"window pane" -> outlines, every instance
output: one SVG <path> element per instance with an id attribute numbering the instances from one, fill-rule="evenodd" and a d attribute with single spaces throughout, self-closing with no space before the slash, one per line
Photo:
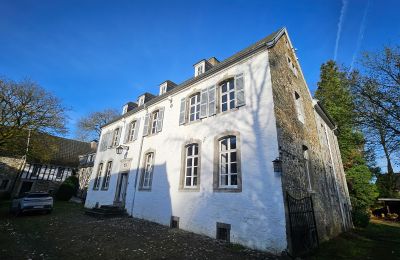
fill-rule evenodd
<path id="1" fill-rule="evenodd" d="M 236 175 L 231 175 L 231 185 L 237 185 L 237 175 L 235 174 Z"/>
<path id="2" fill-rule="evenodd" d="M 220 141 L 221 143 L 221 151 L 226 151 L 227 149 L 227 139 L 224 139 Z"/>
<path id="3" fill-rule="evenodd" d="M 192 168 L 190 167 L 191 168 L 187 168 L 187 176 L 192 176 Z"/>
<path id="4" fill-rule="evenodd" d="M 221 92 L 226 92 L 227 91 L 227 87 L 225 82 L 222 86 L 221 90 L 223 91 Z"/>
<path id="5" fill-rule="evenodd" d="M 230 100 L 234 100 L 235 96 L 235 93 L 234 92 L 230 92 L 229 95 Z"/>
<path id="6" fill-rule="evenodd" d="M 227 101 L 227 95 L 222 95 L 222 103 L 228 102 Z"/>
<path id="7" fill-rule="evenodd" d="M 229 138 L 230 140 L 230 149 L 236 149 L 236 137 L 231 137 Z"/>
<path id="8" fill-rule="evenodd" d="M 221 164 L 226 164 L 227 162 L 227 154 L 221 154 Z"/>
<path id="9" fill-rule="evenodd" d="M 193 146 L 191 145 L 189 145 L 187 149 L 187 155 L 190 156 L 191 156 L 193 151 L 191 150 L 193 150 Z"/>
<path id="10" fill-rule="evenodd" d="M 231 173 L 237 173 L 237 163 L 232 163 L 231 166 Z"/>
<path id="11" fill-rule="evenodd" d="M 191 186 L 191 178 L 189 177 L 190 178 L 186 178 L 186 186 Z"/>
<path id="12" fill-rule="evenodd" d="M 197 177 L 194 177 L 193 180 L 193 186 L 197 186 Z"/>
<path id="13" fill-rule="evenodd" d="M 221 185 L 228 185 L 228 176 L 226 175 L 221 175 Z"/>
<path id="14" fill-rule="evenodd" d="M 230 104 L 229 108 L 232 109 L 235 107 L 235 104 L 233 99 L 231 102 L 230 100 Z"/>
<path id="15" fill-rule="evenodd" d="M 197 176 L 197 169 L 199 168 L 195 167 L 193 169 L 193 176 Z"/>
<path id="16" fill-rule="evenodd" d="M 232 79 L 230 82 L 229 80 L 229 89 L 232 90 L 234 89 L 234 84 Z"/>
<path id="17" fill-rule="evenodd" d="M 194 121 L 195 116 L 196 115 L 192 114 L 190 116 L 190 121 Z"/>
<path id="18" fill-rule="evenodd" d="M 194 153 L 196 155 L 198 155 L 198 145 L 195 145 L 194 148 L 195 148 Z"/>
<path id="19" fill-rule="evenodd" d="M 222 104 L 222 109 L 221 110 L 222 112 L 227 111 L 227 104 L 225 103 L 226 104 Z"/>
<path id="20" fill-rule="evenodd" d="M 230 154 L 231 158 L 230 157 L 231 161 L 232 162 L 236 162 L 237 158 L 236 160 L 236 152 L 231 152 L 231 156 Z"/>
<path id="21" fill-rule="evenodd" d="M 192 158 L 188 158 L 187 161 L 187 166 L 192 166 Z"/>

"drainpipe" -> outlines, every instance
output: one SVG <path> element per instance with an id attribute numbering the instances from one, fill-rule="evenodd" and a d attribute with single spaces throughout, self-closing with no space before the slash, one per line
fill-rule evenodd
<path id="1" fill-rule="evenodd" d="M 137 184 L 140 167 L 140 163 L 142 151 L 143 144 L 144 140 L 144 136 L 142 135 L 139 151 L 139 153 L 137 163 L 137 167 L 135 177 L 134 188 L 134 192 L 132 201 L 131 212 L 131 216 L 133 216 L 133 212 L 135 200 L 136 192 L 137 188 Z M 145 114 L 145 115 L 144 121 L 145 119 L 148 112 L 148 108 L 147 108 L 146 104 L 144 104 L 144 108 L 146 113 Z M 143 121 L 143 126 L 145 122 Z"/>

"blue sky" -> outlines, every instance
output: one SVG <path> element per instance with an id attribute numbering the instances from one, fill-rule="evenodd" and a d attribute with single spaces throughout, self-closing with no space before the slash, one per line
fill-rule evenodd
<path id="1" fill-rule="evenodd" d="M 377 50 L 385 44 L 399 44 L 400 34 L 400 1 L 356 0 L 338 1 L 204 1 L 90 1 L 32 0 L 28 1 L 12 0 L 0 0 L 0 75 L 11 79 L 18 80 L 29 77 L 62 99 L 64 105 L 71 108 L 68 137 L 74 137 L 76 120 L 89 112 L 111 107 L 120 109 L 125 102 L 134 100 L 145 91 L 158 93 L 158 85 L 167 79 L 180 83 L 193 75 L 192 65 L 200 59 L 215 56 L 221 61 L 281 27 L 286 26 L 295 47 L 304 73 L 311 90 L 315 90 L 319 77 L 319 68 L 322 63 L 335 57 L 338 62 L 347 66 L 357 67 L 356 58 L 360 50 Z"/>

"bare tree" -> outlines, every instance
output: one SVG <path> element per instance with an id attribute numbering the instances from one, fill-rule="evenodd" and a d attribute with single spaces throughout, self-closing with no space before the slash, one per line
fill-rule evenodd
<path id="1" fill-rule="evenodd" d="M 30 130 L 37 133 L 62 134 L 66 132 L 66 113 L 67 109 L 62 105 L 60 100 L 52 94 L 48 92 L 36 83 L 30 80 L 26 80 L 19 82 L 4 79 L 0 79 L 0 152 L 3 153 L 5 151 L 9 152 L 16 149 L 21 149 L 21 140 L 27 135 L 27 131 Z"/>
<path id="2" fill-rule="evenodd" d="M 77 124 L 77 138 L 83 140 L 90 141 L 88 140 L 98 139 L 100 135 L 101 131 L 101 127 L 114 119 L 119 116 L 118 110 L 113 109 L 104 109 L 106 110 L 96 112 L 92 112 L 85 116 L 80 119 Z"/>

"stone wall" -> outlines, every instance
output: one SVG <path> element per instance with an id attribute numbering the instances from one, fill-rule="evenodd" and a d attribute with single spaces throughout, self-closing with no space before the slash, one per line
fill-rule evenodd
<path id="1" fill-rule="evenodd" d="M 5 157 L 0 157 L 0 184 L 1 184 L 3 180 L 8 180 L 8 184 L 6 188 L 0 190 L 0 198 L 4 196 L 9 192 L 18 173 L 20 169 L 21 165 L 23 161 L 19 158 Z"/>
<path id="2" fill-rule="evenodd" d="M 324 240 L 334 236 L 342 231 L 342 215 L 339 202 L 339 196 L 345 196 L 334 191 L 334 178 L 327 171 L 324 156 L 326 148 L 322 147 L 312 98 L 303 76 L 290 42 L 285 33 L 278 41 L 274 47 L 269 50 L 275 115 L 278 131 L 278 138 L 280 154 L 282 161 L 282 181 L 284 192 L 298 198 L 312 195 L 319 239 Z M 304 124 L 298 118 L 295 102 L 295 91 L 300 95 L 304 110 Z M 304 146 L 308 147 L 309 159 L 309 168 L 310 178 L 307 174 L 304 157 Z M 336 172 L 342 172 L 342 164 L 336 158 L 331 167 L 336 167 Z M 289 238 L 290 226 L 287 222 L 287 230 Z M 294 68 L 288 63 L 288 58 L 294 64 Z M 287 216 L 287 206 L 285 204 Z"/>

